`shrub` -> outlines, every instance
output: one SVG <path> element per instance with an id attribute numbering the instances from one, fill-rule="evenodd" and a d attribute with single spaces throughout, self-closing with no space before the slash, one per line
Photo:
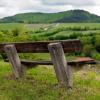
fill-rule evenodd
<path id="1" fill-rule="evenodd" d="M 96 52 L 92 54 L 92 58 L 97 59 L 95 60 L 100 60 L 100 53 Z"/>
<path id="2" fill-rule="evenodd" d="M 91 40 L 91 36 L 83 36 L 81 37 L 80 38 L 80 39 L 83 45 L 92 44 Z"/>
<path id="3" fill-rule="evenodd" d="M 90 44 L 89 46 L 88 44 L 83 47 L 83 53 L 86 55 L 84 56 L 88 56 L 91 57 L 94 49 L 93 45 Z"/>
<path id="4" fill-rule="evenodd" d="M 12 35 L 16 37 L 17 36 L 21 33 L 19 29 L 16 28 L 12 30 Z"/>
<path id="5" fill-rule="evenodd" d="M 34 32 L 36 33 L 40 33 L 44 32 L 44 29 L 42 28 L 39 29 Z"/>
<path id="6" fill-rule="evenodd" d="M 96 35 L 95 40 L 95 47 L 98 52 L 100 52 L 100 35 Z"/>
<path id="7" fill-rule="evenodd" d="M 54 37 L 49 37 L 49 40 L 64 40 L 69 39 L 69 36 L 65 35 L 58 35 Z"/>
<path id="8" fill-rule="evenodd" d="M 82 36 L 82 33 L 72 33 L 71 35 L 70 33 L 69 39 L 77 39 L 77 38 Z"/>
<path id="9" fill-rule="evenodd" d="M 1 30 L 0 32 L 0 38 L 5 35 L 3 33 Z"/>

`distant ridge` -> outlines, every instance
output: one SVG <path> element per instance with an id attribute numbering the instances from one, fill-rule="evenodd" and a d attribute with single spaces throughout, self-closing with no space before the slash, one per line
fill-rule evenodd
<path id="1" fill-rule="evenodd" d="M 56 13 L 27 13 L 17 14 L 13 16 L 7 17 L 0 19 L 0 22 L 3 23 L 14 23 L 12 22 L 21 23 L 100 23 L 100 16 L 98 16 L 94 14 L 89 13 L 88 11 L 80 10 L 71 10 L 62 12 Z"/>

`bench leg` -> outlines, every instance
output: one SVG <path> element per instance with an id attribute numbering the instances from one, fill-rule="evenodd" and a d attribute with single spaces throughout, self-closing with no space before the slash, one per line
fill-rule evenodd
<path id="1" fill-rule="evenodd" d="M 59 43 L 52 43 L 48 45 L 48 48 L 51 55 L 52 61 L 54 65 L 55 72 L 59 83 L 63 86 L 68 88 L 72 88 L 72 84 L 73 86 L 72 81 L 71 77 L 72 79 L 72 74 L 70 68 L 70 66 L 68 66 L 66 61 L 63 49 L 61 44 Z"/>
<path id="2" fill-rule="evenodd" d="M 4 48 L 5 51 L 9 60 L 9 61 L 12 65 L 15 78 L 21 78 L 22 77 L 24 73 L 24 69 L 22 65 L 21 66 L 21 62 L 16 49 L 14 45 L 5 45 Z"/>

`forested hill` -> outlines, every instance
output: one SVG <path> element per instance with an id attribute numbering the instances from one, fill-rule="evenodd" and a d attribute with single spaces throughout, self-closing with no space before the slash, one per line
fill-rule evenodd
<path id="1" fill-rule="evenodd" d="M 7 17 L 0 19 L 0 22 L 3 23 L 19 22 L 22 23 L 70 23 L 68 22 L 73 23 L 77 23 L 81 22 L 86 23 L 99 23 L 100 21 L 100 16 L 95 15 L 83 10 L 71 10 L 69 11 L 62 12 L 56 13 L 26 13 L 18 14 L 13 16 Z"/>

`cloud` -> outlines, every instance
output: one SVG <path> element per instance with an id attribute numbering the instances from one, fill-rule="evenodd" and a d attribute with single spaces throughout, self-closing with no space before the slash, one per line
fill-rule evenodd
<path id="1" fill-rule="evenodd" d="M 43 3 L 47 5 L 70 5 L 77 6 L 75 5 L 79 6 L 90 5 L 95 5 L 97 3 L 93 0 L 42 0 Z"/>
<path id="2" fill-rule="evenodd" d="M 0 18 L 7 16 L 10 16 L 18 13 L 33 12 L 48 12 L 50 13 L 55 12 L 59 12 L 68 10 L 77 9 L 83 9 L 99 15 L 100 15 L 99 8 L 100 10 L 100 0 L 0 0 Z"/>

